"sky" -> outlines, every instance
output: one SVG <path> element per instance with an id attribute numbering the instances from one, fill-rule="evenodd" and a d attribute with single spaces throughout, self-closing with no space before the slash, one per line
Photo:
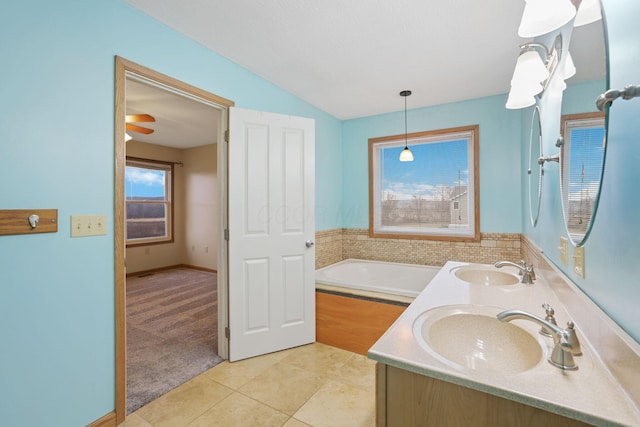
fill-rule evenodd
<path id="1" fill-rule="evenodd" d="M 165 193 L 164 186 L 165 188 L 165 172 L 160 170 L 154 170 L 130 166 L 126 166 L 125 173 L 125 196 L 127 199 L 131 197 L 162 197 Z"/>
<path id="2" fill-rule="evenodd" d="M 468 175 L 469 171 L 467 139 L 449 141 L 413 144 L 408 145 L 414 156 L 414 162 L 399 162 L 399 156 L 404 146 L 386 148 L 381 151 L 381 164 L 383 172 L 381 188 L 383 194 L 393 194 L 396 200 L 403 200 L 412 199 L 414 195 L 419 195 L 426 199 L 437 198 L 439 193 L 438 189 L 444 186 L 451 187 L 468 184 Z"/>

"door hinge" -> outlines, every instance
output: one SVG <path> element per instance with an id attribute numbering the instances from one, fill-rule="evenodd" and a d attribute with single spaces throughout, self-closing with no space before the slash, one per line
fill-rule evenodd
<path id="1" fill-rule="evenodd" d="M 227 143 L 229 142 L 229 130 L 227 129 L 224 134 L 224 138 Z"/>
<path id="2" fill-rule="evenodd" d="M 224 229 L 224 240 L 228 241 L 229 239 L 229 231 L 228 229 Z"/>
<path id="3" fill-rule="evenodd" d="M 228 339 L 230 339 L 230 331 L 229 327 L 225 327 L 225 337 Z"/>

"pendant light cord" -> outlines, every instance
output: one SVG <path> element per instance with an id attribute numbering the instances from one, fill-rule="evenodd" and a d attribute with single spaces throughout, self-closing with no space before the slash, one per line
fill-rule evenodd
<path id="1" fill-rule="evenodd" d="M 407 130 L 407 96 L 404 96 L 405 106 L 404 110 L 405 128 L 405 149 L 408 149 Z"/>
<path id="2" fill-rule="evenodd" d="M 404 109 L 405 129 L 405 149 L 408 149 L 408 145 L 407 124 L 407 97 L 411 95 L 413 93 L 409 90 L 404 90 L 400 92 L 400 95 L 404 97 Z"/>

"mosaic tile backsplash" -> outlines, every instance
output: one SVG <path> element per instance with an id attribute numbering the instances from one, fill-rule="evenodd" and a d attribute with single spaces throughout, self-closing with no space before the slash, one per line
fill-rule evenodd
<path id="1" fill-rule="evenodd" d="M 438 266 L 442 266 L 449 260 L 465 262 L 484 263 L 494 263 L 499 260 L 505 260 L 516 262 L 521 259 L 521 235 L 516 233 L 481 233 L 481 242 L 458 242 L 406 239 L 370 238 L 368 229 L 335 229 L 316 232 L 316 269 L 350 258 Z"/>

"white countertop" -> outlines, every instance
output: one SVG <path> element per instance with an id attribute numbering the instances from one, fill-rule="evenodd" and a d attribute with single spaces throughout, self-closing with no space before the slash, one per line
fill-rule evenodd
<path id="1" fill-rule="evenodd" d="M 572 320 L 554 292 L 539 274 L 533 285 L 518 284 L 502 286 L 488 286 L 464 282 L 450 272 L 453 268 L 469 265 L 488 267 L 483 265 L 454 262 L 448 262 L 394 324 L 386 332 L 369 351 L 369 357 L 373 360 L 413 372 L 482 391 L 592 424 L 606 426 L 640 426 L 640 411 L 636 408 L 623 389 L 600 361 L 597 353 L 581 335 L 580 324 L 576 323 L 576 329 L 581 342 L 583 355 L 574 357 L 579 369 L 572 371 L 559 369 L 548 363 L 547 358 L 553 347 L 553 340 L 538 335 L 539 325 L 525 320 L 512 321 L 538 339 L 546 351 L 540 362 L 531 369 L 515 374 L 502 372 L 498 370 L 476 370 L 448 363 L 424 350 L 413 336 L 414 322 L 424 311 L 442 306 L 466 304 L 495 307 L 505 310 L 520 309 L 544 318 L 545 314 L 542 304 L 548 302 L 555 310 L 555 317 L 560 327 L 564 328 L 567 321 Z M 516 268 L 504 267 L 500 271 L 516 274 Z"/>

